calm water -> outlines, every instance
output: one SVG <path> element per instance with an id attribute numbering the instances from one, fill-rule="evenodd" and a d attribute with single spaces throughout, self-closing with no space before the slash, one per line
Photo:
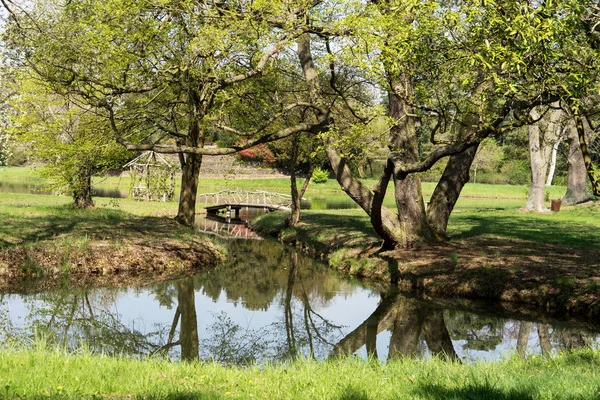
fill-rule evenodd
<path id="1" fill-rule="evenodd" d="M 230 259 L 210 272 L 181 280 L 128 289 L 61 290 L 30 295 L 0 294 L 0 342 L 26 345 L 37 335 L 43 335 L 48 342 L 75 349 L 84 344 L 93 350 L 111 354 L 153 355 L 164 354 L 176 359 L 214 359 L 225 364 L 243 364 L 268 360 L 285 360 L 301 354 L 323 359 L 344 354 L 371 355 L 383 360 L 404 355 L 429 356 L 433 353 L 443 352 L 467 361 L 481 359 L 498 359 L 510 353 L 540 354 L 578 346 L 598 346 L 600 334 L 594 329 L 584 330 L 572 328 L 576 323 L 555 321 L 550 324 L 442 308 L 430 303 L 391 294 L 383 295 L 356 282 L 342 279 L 317 262 L 271 241 L 232 240 L 228 242 Z"/>
<path id="2" fill-rule="evenodd" d="M 25 295 L 0 293 L 0 342 L 27 346 L 37 336 L 43 335 L 48 342 L 75 349 L 82 345 L 108 354 L 167 355 L 175 359 L 214 359 L 225 364 L 243 364 L 268 360 L 285 360 L 301 354 L 323 359 L 344 354 L 355 354 L 364 358 L 370 355 L 382 360 L 407 355 L 427 357 L 441 352 L 465 361 L 484 359 L 494 360 L 515 352 L 527 355 L 557 352 L 564 348 L 600 345 L 600 328 L 581 321 L 563 321 L 543 315 L 523 317 L 508 313 L 499 314 L 497 305 L 489 306 L 481 313 L 441 307 L 435 302 L 427 302 L 369 289 L 356 282 L 341 278 L 318 262 L 270 240 L 246 240 L 261 238 L 247 228 L 246 222 L 258 211 L 242 210 L 239 219 L 228 220 L 222 217 L 198 218 L 197 230 L 221 238 L 231 238 L 224 242 L 229 248 L 230 259 L 209 272 L 185 279 L 126 289 L 68 289 Z M 341 207 L 337 197 L 332 197 L 330 207 Z M 14 190 L 14 186 L 0 183 L 0 190 Z M 315 208 L 323 207 L 321 200 L 311 200 Z"/>

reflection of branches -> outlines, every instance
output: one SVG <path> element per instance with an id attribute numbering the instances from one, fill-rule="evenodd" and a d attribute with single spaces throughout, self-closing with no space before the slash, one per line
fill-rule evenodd
<path id="1" fill-rule="evenodd" d="M 209 332 L 208 338 L 202 341 L 203 358 L 210 359 L 228 365 L 247 365 L 259 361 L 268 357 L 272 342 L 269 330 L 265 328 L 254 330 L 247 328 L 243 328 L 239 325 L 234 323 L 225 313 L 216 315 L 214 323 L 208 327 L 207 331 Z"/>
<path id="2" fill-rule="evenodd" d="M 50 344 L 59 343 L 64 347 L 73 349 L 84 343 L 88 344 L 92 349 L 113 354 L 118 353 L 137 354 L 147 354 L 159 346 L 153 339 L 160 337 L 160 331 L 143 333 L 124 325 L 119 314 L 95 305 L 88 292 L 78 293 L 62 293 L 57 294 L 48 293 L 32 299 L 28 306 L 29 310 L 28 320 L 30 325 L 21 329 L 20 334 L 32 337 L 42 334 Z"/>

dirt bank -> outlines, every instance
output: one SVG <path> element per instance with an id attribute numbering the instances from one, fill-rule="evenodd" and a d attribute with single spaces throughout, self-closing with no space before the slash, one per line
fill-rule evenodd
<path id="1" fill-rule="evenodd" d="M 574 248 L 528 240 L 511 238 L 488 234 L 405 250 L 400 250 L 378 253 L 380 242 L 373 234 L 355 228 L 320 224 L 318 218 L 311 219 L 292 229 L 283 227 L 282 221 L 274 222 L 274 216 L 267 216 L 271 220 L 266 222 L 259 219 L 254 225 L 256 229 L 327 261 L 332 268 L 343 273 L 382 284 L 390 282 L 390 269 L 399 268 L 399 288 L 403 291 L 445 297 L 490 299 L 529 304 L 591 319 L 600 318 L 600 248 Z"/>

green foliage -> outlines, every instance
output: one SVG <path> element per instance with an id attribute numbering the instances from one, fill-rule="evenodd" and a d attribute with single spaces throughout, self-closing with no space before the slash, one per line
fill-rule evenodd
<path id="1" fill-rule="evenodd" d="M 316 167 L 313 173 L 312 180 L 312 181 L 317 184 L 322 184 L 327 182 L 329 178 L 329 172 L 320 168 Z"/>
<path id="2" fill-rule="evenodd" d="M 516 160 L 511 160 L 503 165 L 501 169 L 502 174 L 507 177 L 508 183 L 512 185 L 528 185 L 530 181 L 531 177 L 531 171 L 528 163 L 524 161 Z"/>
<path id="3" fill-rule="evenodd" d="M 16 115 L 12 118 L 9 130 L 15 138 L 28 147 L 32 158 L 42 164 L 35 172 L 48 179 L 53 187 L 79 196 L 90 190 L 90 180 L 92 176 L 113 169 L 120 169 L 130 155 L 108 135 L 108 126 L 90 110 L 77 107 L 70 99 L 52 94 L 49 88 L 30 80 L 23 79 L 17 87 L 20 95 L 11 100 L 10 104 L 16 111 Z"/>

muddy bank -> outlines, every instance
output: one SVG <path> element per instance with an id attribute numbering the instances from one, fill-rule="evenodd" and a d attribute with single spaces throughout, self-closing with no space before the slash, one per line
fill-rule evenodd
<path id="1" fill-rule="evenodd" d="M 154 280 L 175 278 L 209 269 L 225 258 L 225 251 L 205 237 L 195 236 L 184 239 L 166 238 L 162 240 L 156 237 L 146 238 L 142 234 L 139 238 L 99 239 L 80 238 L 76 240 L 70 239 L 49 240 L 25 246 L 19 246 L 3 249 L 0 254 L 0 292 L 17 292 L 46 290 L 52 287 L 68 284 L 75 287 L 90 286 L 132 286 L 143 282 L 150 278 Z"/>
<path id="2" fill-rule="evenodd" d="M 253 226 L 263 234 L 277 237 L 279 241 L 299 248 L 315 257 L 323 259 L 335 270 L 370 282 L 378 286 L 387 285 L 390 280 L 390 270 L 399 269 L 398 289 L 406 293 L 450 298 L 485 299 L 527 304 L 552 311 L 590 319 L 600 318 L 600 250 L 571 248 L 534 241 L 489 235 L 484 235 L 406 250 L 400 250 L 378 253 L 380 242 L 375 235 L 338 226 L 320 224 L 317 219 L 302 223 L 296 228 L 284 228 L 283 223 L 284 218 L 272 215 L 255 222 Z"/>

